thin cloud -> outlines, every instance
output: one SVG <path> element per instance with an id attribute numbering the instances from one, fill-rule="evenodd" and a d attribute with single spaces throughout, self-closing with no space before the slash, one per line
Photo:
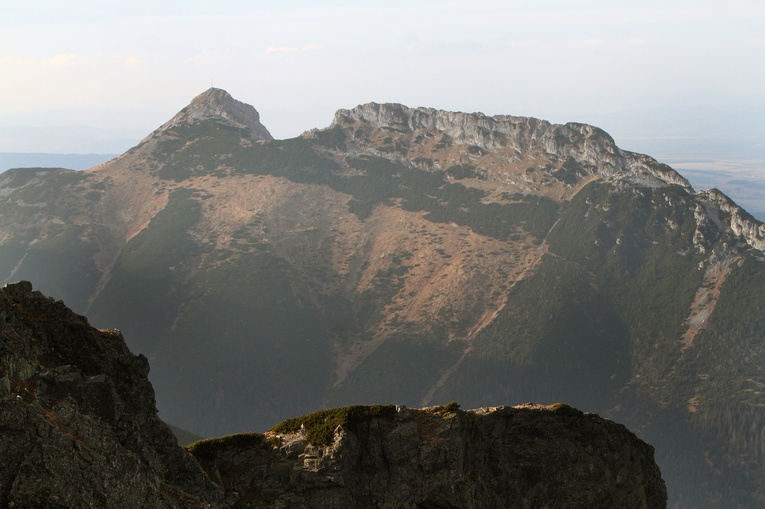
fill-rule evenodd
<path id="1" fill-rule="evenodd" d="M 320 47 L 315 44 L 309 44 L 301 47 L 281 46 L 276 46 L 272 45 L 267 47 L 264 51 L 265 54 L 285 53 L 305 51 L 311 51 Z"/>
<path id="2" fill-rule="evenodd" d="M 145 55 L 130 55 L 97 53 L 89 54 L 63 53 L 42 57 L 30 57 L 18 56 L 0 57 L 0 67 L 4 67 L 15 70 L 26 69 L 65 69 L 83 66 L 113 62 L 119 63 L 129 68 L 138 66 L 145 59 Z"/>
<path id="3" fill-rule="evenodd" d="M 637 47 L 646 45 L 647 42 L 645 38 L 639 37 L 631 37 L 627 39 L 626 38 L 625 44 L 628 46 Z"/>
<path id="4" fill-rule="evenodd" d="M 60 68 L 69 67 L 83 58 L 79 55 L 75 54 L 57 54 L 49 57 L 32 57 L 12 56 L 0 58 L 0 66 L 11 66 L 17 68 Z"/>
<path id="5" fill-rule="evenodd" d="M 123 62 L 125 67 L 130 68 L 134 68 L 139 66 L 142 62 L 142 58 L 136 57 L 132 56 L 134 57 L 130 57 L 124 58 Z"/>
<path id="6" fill-rule="evenodd" d="M 589 38 L 589 39 L 571 42 L 566 45 L 574 49 L 591 50 L 596 49 L 604 46 L 607 42 L 606 40 L 598 38 Z"/>

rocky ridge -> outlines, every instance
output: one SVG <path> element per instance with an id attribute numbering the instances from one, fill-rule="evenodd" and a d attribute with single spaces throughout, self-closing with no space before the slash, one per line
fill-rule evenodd
<path id="1" fill-rule="evenodd" d="M 336 127 L 346 128 L 353 125 L 362 125 L 375 129 L 381 129 L 403 133 L 439 132 L 445 134 L 456 144 L 465 144 L 480 149 L 472 153 L 480 158 L 480 151 L 510 153 L 511 157 L 523 157 L 535 147 L 542 147 L 546 153 L 564 160 L 570 157 L 587 168 L 603 177 L 626 180 L 634 184 L 654 187 L 673 184 L 691 190 L 690 183 L 675 171 L 647 156 L 620 150 L 606 132 L 594 126 L 578 123 L 558 125 L 534 118 L 503 115 L 489 116 L 479 113 L 452 112 L 427 108 L 410 108 L 400 104 L 366 103 L 350 110 L 338 110 L 329 129 Z"/>
<path id="2" fill-rule="evenodd" d="M 506 162 L 524 159 L 537 147 L 543 147 L 547 157 L 552 156 L 559 161 L 574 160 L 582 169 L 577 174 L 586 182 L 596 176 L 618 185 L 654 187 L 679 186 L 691 193 L 695 193 L 689 182 L 672 168 L 646 155 L 620 150 L 609 134 L 594 126 L 574 122 L 558 125 L 534 118 L 503 115 L 489 116 L 479 113 L 452 112 L 423 107 L 410 108 L 400 104 L 367 103 L 349 110 L 339 109 L 329 129 L 338 128 L 347 130 L 350 147 L 355 141 L 354 129 L 380 129 L 394 136 L 404 136 L 410 139 L 434 132 L 445 134 L 451 143 L 474 147 L 471 156 L 459 162 L 479 165 L 483 155 L 496 154 L 507 156 Z M 723 223 L 755 249 L 765 252 L 765 226 L 747 213 L 721 192 L 714 189 L 708 192 L 698 193 L 699 197 L 708 201 L 709 220 L 719 224 Z M 401 156 L 387 151 L 375 150 L 376 155 L 417 164 L 414 157 Z M 528 185 L 520 187 L 523 192 L 540 193 L 545 189 Z M 498 177 L 489 170 L 483 179 L 496 181 Z M 360 153 L 375 146 L 355 148 Z M 568 199 L 573 191 L 557 195 Z M 580 186 L 568 186 L 575 192 Z M 450 158 L 448 164 L 455 163 L 455 158 Z"/>
<path id="3" fill-rule="evenodd" d="M 666 508 L 666 491 L 651 448 L 620 425 L 563 405 L 489 408 L 465 412 L 452 405 L 419 410 L 391 406 L 339 408 L 287 421 L 265 434 L 242 434 L 201 441 L 188 447 L 190 454 L 178 446 L 168 427 L 157 418 L 146 358 L 130 354 L 118 330 L 97 330 L 63 304 L 32 290 L 30 282 L 5 285 L 0 292 L 0 507 L 50 508 L 177 507 L 367 508 L 478 507 L 596 507 Z M 343 417 L 325 441 L 310 433 L 340 413 Z"/>

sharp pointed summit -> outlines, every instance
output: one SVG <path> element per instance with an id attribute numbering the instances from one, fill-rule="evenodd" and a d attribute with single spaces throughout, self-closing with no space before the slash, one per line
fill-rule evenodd
<path id="1" fill-rule="evenodd" d="M 270 140 L 274 139 L 266 127 L 261 123 L 258 111 L 252 106 L 233 98 L 227 91 L 217 88 L 210 88 L 194 98 L 189 105 L 184 108 L 169 121 L 156 130 L 152 135 L 160 134 L 175 125 L 211 119 L 232 126 L 249 130 L 253 139 L 258 140 Z"/>

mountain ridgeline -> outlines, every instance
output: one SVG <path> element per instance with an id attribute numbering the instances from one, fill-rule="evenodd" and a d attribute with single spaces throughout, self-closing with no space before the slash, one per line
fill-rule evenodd
<path id="1" fill-rule="evenodd" d="M 255 110 L 218 89 L 210 89 L 134 148 L 112 161 L 82 172 L 53 169 L 19 169 L 0 174 L 0 271 L 7 282 L 24 279 L 88 316 L 93 324 L 122 329 L 131 349 L 147 356 L 163 419 L 204 436 L 267 428 L 287 417 L 329 406 L 394 402 L 416 407 L 455 400 L 469 407 L 560 401 L 622 421 L 653 445 L 669 490 L 670 507 L 759 507 L 765 502 L 765 418 L 762 367 L 765 363 L 765 227 L 719 191 L 697 192 L 677 172 L 649 157 L 620 150 L 606 132 L 584 124 L 557 125 L 531 118 L 458 113 L 373 103 L 338 111 L 331 125 L 288 140 L 273 140 Z"/>

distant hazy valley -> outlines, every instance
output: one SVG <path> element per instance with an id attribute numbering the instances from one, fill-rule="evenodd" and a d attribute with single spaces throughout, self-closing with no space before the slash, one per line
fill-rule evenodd
<path id="1" fill-rule="evenodd" d="M 53 168 L 63 168 L 77 170 L 84 170 L 96 166 L 116 157 L 120 154 L 67 154 L 45 153 L 30 153 L 0 152 L 0 171 L 5 171 L 14 168 L 38 168 L 42 167 Z"/>

